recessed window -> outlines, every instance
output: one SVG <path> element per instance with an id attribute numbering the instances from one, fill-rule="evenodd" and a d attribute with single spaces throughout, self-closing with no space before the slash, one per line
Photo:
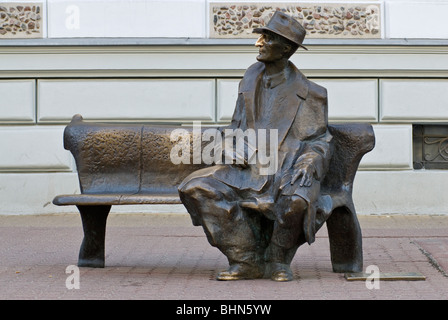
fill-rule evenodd
<path id="1" fill-rule="evenodd" d="M 448 125 L 413 125 L 413 142 L 414 164 L 414 169 L 448 169 Z"/>

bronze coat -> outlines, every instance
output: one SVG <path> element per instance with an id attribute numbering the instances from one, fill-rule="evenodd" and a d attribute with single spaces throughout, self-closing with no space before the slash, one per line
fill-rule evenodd
<path id="1" fill-rule="evenodd" d="M 291 195 L 295 194 L 305 199 L 308 203 L 308 211 L 305 217 L 303 229 L 307 243 L 314 242 L 315 228 L 316 202 L 320 195 L 320 182 L 326 173 L 331 155 L 331 136 L 327 129 L 328 119 L 327 94 L 326 89 L 308 80 L 290 61 L 286 71 L 286 82 L 279 85 L 279 92 L 273 103 L 275 112 L 270 129 L 278 129 L 278 171 L 273 175 L 259 175 L 257 165 L 251 165 L 245 170 L 237 166 L 222 164 L 199 170 L 187 177 L 180 187 L 193 179 L 203 177 L 214 178 L 235 189 L 243 199 L 266 199 L 273 204 L 273 212 L 281 195 Z M 239 85 L 238 97 L 231 124 L 228 128 L 245 130 L 249 128 L 258 129 L 254 116 L 257 99 L 257 88 L 261 83 L 265 67 L 264 63 L 258 62 L 248 68 Z M 299 187 L 300 177 L 294 185 L 290 185 L 291 177 L 295 169 L 306 163 L 315 167 L 315 173 L 311 187 Z"/>

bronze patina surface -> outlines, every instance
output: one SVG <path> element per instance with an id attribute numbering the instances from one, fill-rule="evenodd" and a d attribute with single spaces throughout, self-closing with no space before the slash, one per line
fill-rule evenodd
<path id="1" fill-rule="evenodd" d="M 269 174 L 261 174 L 262 162 L 248 163 L 249 151 L 244 151 L 245 163 L 219 164 L 194 172 L 185 179 L 179 187 L 180 198 L 190 214 L 194 225 L 202 226 L 210 244 L 216 247 L 228 258 L 229 268 L 218 275 L 217 280 L 232 280 L 262 278 L 270 278 L 275 281 L 289 281 L 294 278 L 289 265 L 300 245 L 313 243 L 318 230 L 326 220 L 329 230 L 334 270 L 339 272 L 360 271 L 362 267 L 361 233 L 351 198 L 352 179 L 363 154 L 373 149 L 373 135 L 368 127 L 352 129 L 347 132 L 334 132 L 328 125 L 327 90 L 306 78 L 289 59 L 302 45 L 306 32 L 300 23 L 283 12 L 277 11 L 266 26 L 253 30 L 261 35 L 255 44 L 259 49 L 258 61 L 249 67 L 239 85 L 238 97 L 230 128 L 244 131 L 262 129 L 275 131 L 277 140 L 270 141 L 278 155 L 277 171 Z M 330 165 L 333 171 L 329 175 Z M 356 159 L 351 162 L 345 159 Z"/>
<path id="2" fill-rule="evenodd" d="M 361 231 L 352 198 L 353 180 L 363 155 L 372 150 L 375 142 L 373 128 L 369 123 L 328 124 L 327 90 L 310 81 L 288 59 L 302 44 L 305 32 L 300 24 L 279 11 L 264 28 L 254 30 L 261 35 L 256 44 L 259 49 L 258 61 L 248 68 L 240 84 L 235 110 L 230 127 L 214 128 L 218 136 L 229 130 L 245 132 L 265 130 L 269 156 L 275 155 L 275 170 L 260 174 L 267 164 L 262 161 L 252 162 L 248 152 L 253 149 L 258 161 L 262 144 L 253 145 L 244 139 L 244 152 L 229 153 L 241 161 L 207 163 L 191 161 L 177 163 L 170 157 L 178 144 L 171 134 L 181 126 L 126 123 L 98 123 L 86 121 L 79 115 L 75 115 L 64 131 L 64 147 L 72 153 L 76 163 L 81 194 L 58 195 L 52 202 L 57 205 L 76 205 L 82 217 L 84 237 L 79 254 L 78 266 L 105 267 L 105 235 L 107 218 L 112 205 L 159 204 L 185 204 L 194 225 L 202 227 L 211 245 L 217 247 L 229 259 L 229 268 L 218 275 L 218 280 L 236 280 L 268 277 L 276 281 L 288 281 L 293 279 L 290 264 L 298 248 L 305 243 L 313 244 L 316 232 L 326 223 L 328 230 L 332 266 L 334 272 L 361 272 L 363 263 Z M 204 139 L 199 146 L 194 144 L 194 128 L 181 127 L 188 137 L 184 142 L 188 150 L 205 149 L 209 144 Z M 229 150 L 224 147 L 223 158 L 227 159 Z M 199 135 L 204 134 L 208 128 L 200 128 Z"/>

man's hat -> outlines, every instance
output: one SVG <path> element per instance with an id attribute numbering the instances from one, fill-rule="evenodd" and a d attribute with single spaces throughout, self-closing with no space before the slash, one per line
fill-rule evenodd
<path id="1" fill-rule="evenodd" d="M 263 33 L 263 31 L 269 31 L 281 36 L 291 41 L 306 50 L 309 50 L 302 45 L 306 32 L 303 26 L 299 22 L 288 15 L 280 11 L 276 11 L 266 26 L 253 29 L 253 33 Z"/>

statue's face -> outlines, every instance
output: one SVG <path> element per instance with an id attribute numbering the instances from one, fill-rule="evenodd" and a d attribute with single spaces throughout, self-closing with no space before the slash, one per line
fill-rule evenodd
<path id="1" fill-rule="evenodd" d="M 277 37 L 271 35 L 267 33 L 265 34 L 261 34 L 256 43 L 255 46 L 259 48 L 259 55 L 257 56 L 257 60 L 263 62 L 273 62 L 282 59 L 284 56 L 286 50 L 287 52 L 286 44 Z"/>

